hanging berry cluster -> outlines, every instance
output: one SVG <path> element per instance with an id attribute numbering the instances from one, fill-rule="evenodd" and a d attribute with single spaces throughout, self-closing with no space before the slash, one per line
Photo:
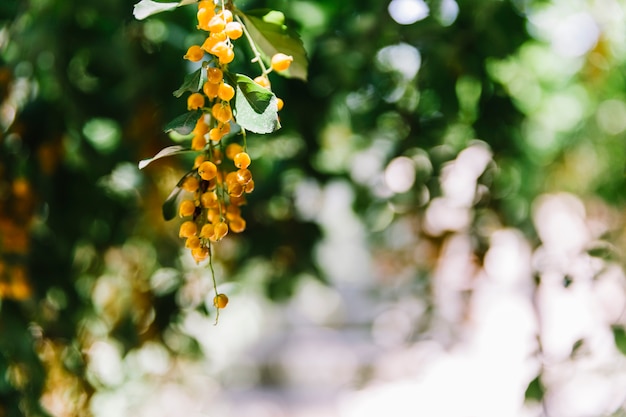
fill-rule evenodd
<path id="1" fill-rule="evenodd" d="M 247 202 L 245 196 L 253 191 L 255 186 L 250 169 L 251 159 L 247 151 L 246 132 L 271 133 L 280 127 L 277 112 L 283 108 L 283 101 L 273 94 L 268 74 L 275 72 L 287 77 L 306 79 L 306 56 L 299 38 L 285 27 L 282 13 L 274 11 L 250 12 L 244 13 L 234 7 L 232 1 L 218 0 L 202 0 L 197 3 L 197 29 L 206 35 L 202 44 L 189 46 L 183 58 L 200 65 L 196 71 L 186 76 L 182 86 L 173 93 L 177 97 L 187 96 L 187 112 L 166 125 L 166 132 L 174 131 L 190 137 L 190 147 L 172 146 L 164 149 L 152 158 L 140 162 L 140 168 L 161 157 L 188 152 L 197 152 L 192 169 L 183 176 L 164 204 L 163 209 L 164 217 L 168 220 L 178 215 L 182 220 L 178 233 L 197 263 L 208 259 L 212 271 L 212 244 L 221 240 L 230 233 L 242 233 L 246 227 L 246 222 L 241 213 L 241 206 Z M 260 74 L 254 78 L 232 71 L 230 66 L 235 59 L 235 41 L 245 37 L 253 55 L 252 63 L 258 65 Z M 161 11 L 168 10 L 191 3 L 187 0 L 176 3 L 157 3 L 150 0 L 143 0 L 135 6 L 135 17 L 141 19 Z M 218 310 L 226 305 L 228 298 L 216 291 L 214 303 Z"/>

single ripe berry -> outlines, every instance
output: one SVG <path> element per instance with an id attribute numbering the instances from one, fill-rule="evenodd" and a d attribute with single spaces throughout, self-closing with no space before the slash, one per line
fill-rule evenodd
<path id="1" fill-rule="evenodd" d="M 246 227 L 246 222 L 243 218 L 239 217 L 235 217 L 229 221 L 229 226 L 230 230 L 234 233 L 240 233 L 244 231 Z"/>
<path id="2" fill-rule="evenodd" d="M 264 76 L 258 76 L 254 78 L 254 82 L 261 86 L 266 88 L 270 88 L 271 85 L 268 78 Z"/>
<path id="3" fill-rule="evenodd" d="M 199 155 L 194 158 L 194 163 L 193 168 L 197 169 L 202 162 L 204 162 L 205 158 L 206 157 L 202 154 Z"/>
<path id="4" fill-rule="evenodd" d="M 245 188 L 245 193 L 249 193 L 248 194 L 254 191 L 255 185 L 254 180 L 251 179 L 247 184 L 246 182 Z"/>
<path id="5" fill-rule="evenodd" d="M 210 209 L 208 210 L 207 211 L 207 219 L 210 223 L 214 225 L 220 221 L 221 217 L 219 210 L 215 209 Z"/>
<path id="6" fill-rule="evenodd" d="M 189 177 L 186 177 L 181 185 L 181 188 L 185 190 L 192 193 L 198 190 L 199 186 L 199 181 L 196 177 L 192 176 L 187 176 Z"/>
<path id="7" fill-rule="evenodd" d="M 183 58 L 191 61 L 194 62 L 200 61 L 204 56 L 204 52 L 200 46 L 196 45 L 191 45 L 193 46 L 189 47 L 186 53 Z"/>
<path id="8" fill-rule="evenodd" d="M 284 106 L 284 102 L 281 98 L 277 98 L 277 110 L 280 111 L 282 110 Z"/>
<path id="9" fill-rule="evenodd" d="M 213 300 L 213 303 L 216 308 L 221 309 L 225 308 L 227 305 L 229 300 L 227 296 L 223 294 L 220 293 L 215 296 Z"/>
<path id="10" fill-rule="evenodd" d="M 224 22 L 228 23 L 233 22 L 233 15 L 231 11 L 227 9 L 224 9 L 218 13 L 217 16 L 221 18 Z"/>
<path id="11" fill-rule="evenodd" d="M 193 257 L 196 262 L 199 262 L 205 259 L 209 256 L 209 250 L 207 247 L 201 246 L 199 247 L 191 250 L 191 253 Z"/>
<path id="12" fill-rule="evenodd" d="M 245 152 L 241 152 L 237 154 L 236 154 L 234 158 L 234 163 L 237 168 L 241 168 L 243 169 L 248 168 L 251 162 L 250 156 Z"/>
<path id="13" fill-rule="evenodd" d="M 230 22 L 226 25 L 225 30 L 225 32 L 227 36 L 233 40 L 235 40 L 241 37 L 243 33 L 243 29 L 241 24 L 238 22 Z"/>
<path id="14" fill-rule="evenodd" d="M 219 14 L 212 17 L 207 26 L 209 31 L 213 33 L 220 32 L 224 31 L 227 21 L 226 23 L 223 18 L 222 18 Z"/>
<path id="15" fill-rule="evenodd" d="M 205 99 L 203 95 L 199 93 L 192 93 L 188 98 L 187 102 L 188 108 L 188 110 L 195 110 L 204 107 L 205 101 Z"/>
<path id="16" fill-rule="evenodd" d="M 251 179 L 252 181 L 252 174 L 248 169 L 242 168 L 236 171 L 236 173 L 237 183 L 242 184 L 240 185 L 245 186 Z"/>
<path id="17" fill-rule="evenodd" d="M 205 135 L 196 135 L 192 138 L 191 147 L 194 150 L 203 150 L 206 145 L 206 140 L 204 136 Z"/>
<path id="18" fill-rule="evenodd" d="M 228 159 L 233 160 L 236 154 L 243 152 L 243 148 L 240 144 L 236 143 L 230 143 L 226 148 L 226 155 Z"/>
<path id="19" fill-rule="evenodd" d="M 214 240 L 218 241 L 222 239 L 223 237 L 227 235 L 228 231 L 228 226 L 225 222 L 221 221 L 214 225 Z"/>
<path id="20" fill-rule="evenodd" d="M 245 191 L 245 187 L 241 184 L 234 182 L 236 183 L 229 183 L 227 189 L 228 187 L 228 193 L 231 198 L 234 197 L 241 197 Z"/>
<path id="21" fill-rule="evenodd" d="M 232 110 L 228 104 L 220 103 L 216 103 L 212 108 L 212 114 L 215 118 L 217 120 L 222 123 L 228 123 L 232 118 Z"/>
<path id="22" fill-rule="evenodd" d="M 271 66 L 273 70 L 278 71 L 282 71 L 287 70 L 293 61 L 293 57 L 282 53 L 278 53 L 271 57 Z"/>
<path id="23" fill-rule="evenodd" d="M 224 65 L 229 63 L 233 61 L 234 59 L 234 51 L 230 48 L 228 48 L 228 49 L 219 55 L 218 54 L 219 62 L 220 64 Z"/>
<path id="24" fill-rule="evenodd" d="M 186 238 L 197 235 L 197 224 L 192 221 L 185 221 L 185 222 L 181 224 L 179 231 L 179 237 L 184 238 Z"/>
<path id="25" fill-rule="evenodd" d="M 224 136 L 230 132 L 230 124 L 228 123 L 219 123 L 216 127 L 211 129 L 209 132 L 209 138 L 214 141 L 220 141 Z"/>
<path id="26" fill-rule="evenodd" d="M 204 93 L 208 98 L 213 99 L 217 97 L 219 89 L 219 84 L 215 84 L 208 81 L 204 83 L 203 87 L 203 91 Z"/>
<path id="27" fill-rule="evenodd" d="M 207 191 L 200 196 L 200 202 L 202 207 L 205 208 L 216 208 L 218 205 L 218 199 L 217 195 L 215 191 Z"/>
<path id="28" fill-rule="evenodd" d="M 200 238 L 207 239 L 213 239 L 214 235 L 214 225 L 209 223 L 203 226 L 199 234 Z"/>
<path id="29" fill-rule="evenodd" d="M 221 69 L 214 67 L 209 67 L 207 70 L 207 81 L 213 84 L 219 84 L 223 79 L 223 72 Z"/>
<path id="30" fill-rule="evenodd" d="M 225 83 L 220 83 L 219 86 L 218 93 L 218 97 L 222 100 L 226 101 L 230 101 L 234 96 L 235 92 L 234 88 L 230 85 Z"/>
<path id="31" fill-rule="evenodd" d="M 179 216 L 182 217 L 186 217 L 190 216 L 194 214 L 196 208 L 195 203 L 191 200 L 184 200 L 180 203 L 179 210 Z"/>
<path id="32" fill-rule="evenodd" d="M 197 17 L 198 23 L 197 28 L 202 30 L 209 31 L 208 24 L 209 22 L 215 14 L 213 9 L 214 5 L 212 4 L 209 5 L 210 1 L 204 1 L 198 2 L 198 8 Z"/>
<path id="33" fill-rule="evenodd" d="M 209 181 L 217 176 L 217 168 L 216 166 L 213 162 L 209 161 L 205 161 L 200 164 L 200 165 L 198 169 L 198 173 L 203 180 Z"/>
<path id="34" fill-rule="evenodd" d="M 186 239 L 185 245 L 187 248 L 194 249 L 199 248 L 201 245 L 201 241 L 199 237 L 195 236 L 192 236 Z"/>

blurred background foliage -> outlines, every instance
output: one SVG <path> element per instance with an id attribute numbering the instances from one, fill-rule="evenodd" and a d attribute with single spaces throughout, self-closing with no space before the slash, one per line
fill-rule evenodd
<path id="1" fill-rule="evenodd" d="M 280 132 L 248 139 L 256 188 L 244 210 L 249 229 L 218 244 L 214 261 L 220 287 L 232 300 L 213 327 L 212 284 L 206 266 L 194 264 L 177 237 L 177 220 L 166 223 L 161 219 L 161 204 L 193 161 L 180 156 L 161 160 L 140 172 L 136 163 L 174 142 L 161 129 L 185 109 L 172 95 L 190 69 L 181 57 L 188 46 L 199 41 L 193 5 L 136 22 L 132 16 L 133 1 L 4 0 L 0 4 L 0 416 L 171 415 L 368 416 L 395 409 L 396 415 L 557 415 L 562 416 L 623 415 L 624 370 L 626 289 L 622 270 L 626 99 L 626 13 L 624 1 L 456 0 L 236 1 L 242 10 L 266 7 L 282 11 L 302 38 L 310 58 L 308 83 L 273 77 L 273 90 L 285 101 Z M 421 374 L 428 363 L 437 363 L 445 385 L 413 387 L 425 400 L 414 403 L 393 381 Z M 254 74 L 244 58 L 234 62 L 239 72 Z M 520 364 L 504 378 L 490 369 Z M 398 390 L 368 392 L 382 382 Z M 482 359 L 468 366 L 474 347 Z"/>

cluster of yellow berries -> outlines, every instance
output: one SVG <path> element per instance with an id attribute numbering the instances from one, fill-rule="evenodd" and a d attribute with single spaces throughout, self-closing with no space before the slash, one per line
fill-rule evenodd
<path id="1" fill-rule="evenodd" d="M 197 28 L 209 33 L 202 45 L 194 45 L 188 48 L 184 58 L 193 62 L 203 61 L 208 55 L 208 61 L 202 64 L 207 78 L 200 91 L 191 93 L 187 99 L 187 110 L 200 110 L 202 114 L 196 123 L 192 133 L 191 148 L 202 153 L 196 157 L 193 169 L 179 185 L 192 196 L 181 201 L 178 207 L 178 214 L 183 220 L 179 230 L 179 236 L 185 239 L 185 244 L 197 263 L 211 257 L 211 243 L 221 241 L 229 232 L 238 233 L 245 231 L 246 222 L 241 215 L 241 206 L 245 204 L 245 195 L 255 190 L 250 168 L 251 160 L 245 148 L 245 131 L 241 129 L 244 140 L 244 146 L 234 142 L 227 145 L 221 140 L 231 132 L 231 125 L 237 122 L 231 103 L 236 93 L 236 87 L 228 82 L 228 64 L 234 60 L 233 41 L 245 35 L 245 28 L 241 21 L 235 21 L 233 14 L 222 2 L 217 6 L 213 0 L 203 0 L 198 3 Z M 269 70 L 261 63 L 262 74 L 254 79 L 256 83 L 266 88 L 271 88 L 267 75 L 272 71 L 283 71 L 289 68 L 293 57 L 279 53 L 272 57 Z M 226 305 L 228 298 L 223 294 L 217 294 L 213 304 L 219 309 Z M 284 101 L 277 99 L 278 110 L 282 109 Z"/>

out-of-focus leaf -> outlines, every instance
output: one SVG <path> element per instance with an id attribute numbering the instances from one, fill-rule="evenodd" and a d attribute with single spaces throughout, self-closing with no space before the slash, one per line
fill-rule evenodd
<path id="1" fill-rule="evenodd" d="M 604 241 L 597 241 L 593 245 L 586 250 L 588 254 L 593 257 L 600 258 L 607 261 L 615 261 L 619 259 L 619 254 L 617 249 L 613 245 L 608 242 Z"/>
<path id="2" fill-rule="evenodd" d="M 197 110 L 188 112 L 177 117 L 167 124 L 164 128 L 165 132 L 175 131 L 182 135 L 186 135 L 190 133 L 194 128 L 196 123 L 201 116 L 203 111 Z"/>
<path id="3" fill-rule="evenodd" d="M 161 3 L 150 0 L 142 0 L 134 5 L 133 14 L 136 19 L 142 20 L 152 15 L 162 12 L 166 11 L 170 11 L 180 6 L 196 3 L 196 0 L 183 0 L 179 2 L 175 2 Z"/>
<path id="4" fill-rule="evenodd" d="M 623 326 L 617 325 L 613 325 L 612 328 L 615 344 L 618 349 L 622 354 L 626 355 L 626 331 Z"/>
<path id="5" fill-rule="evenodd" d="M 282 15 L 282 13 L 267 9 L 251 11 L 245 13 L 237 11 L 238 16 L 242 19 L 250 35 L 260 50 L 264 61 L 269 62 L 272 56 L 279 52 L 287 55 L 291 55 L 294 59 L 289 69 L 280 73 L 282 75 L 289 78 L 307 79 L 308 65 L 307 55 L 302 42 L 297 33 L 279 22 L 278 14 Z"/>
<path id="6" fill-rule="evenodd" d="M 544 396 L 545 391 L 540 379 L 540 376 L 535 377 L 529 384 L 525 392 L 525 399 L 527 400 L 542 401 Z"/>
<path id="7" fill-rule="evenodd" d="M 237 123 L 243 128 L 252 132 L 263 134 L 272 132 L 280 128 L 277 106 L 277 100 L 274 94 L 266 88 L 262 87 L 246 76 L 238 73 L 235 78 L 237 87 L 236 91 L 235 106 Z"/>
<path id="8" fill-rule="evenodd" d="M 200 89 L 204 82 L 206 77 L 202 67 L 192 73 L 186 75 L 181 86 L 173 92 L 173 95 L 178 98 L 182 96 L 186 92 L 196 92 Z"/>
<path id="9" fill-rule="evenodd" d="M 138 165 L 139 169 L 142 169 L 154 161 L 160 159 L 164 157 L 191 152 L 195 152 L 193 150 L 181 146 L 175 145 L 177 146 L 170 146 L 163 149 L 157 153 L 154 157 L 145 159 L 140 161 Z"/>
<path id="10" fill-rule="evenodd" d="M 182 190 L 182 185 L 187 177 L 194 174 L 195 170 L 191 170 L 184 175 L 178 182 L 175 187 L 166 199 L 162 206 L 162 213 L 165 220 L 168 221 L 176 217 L 180 194 Z"/>

